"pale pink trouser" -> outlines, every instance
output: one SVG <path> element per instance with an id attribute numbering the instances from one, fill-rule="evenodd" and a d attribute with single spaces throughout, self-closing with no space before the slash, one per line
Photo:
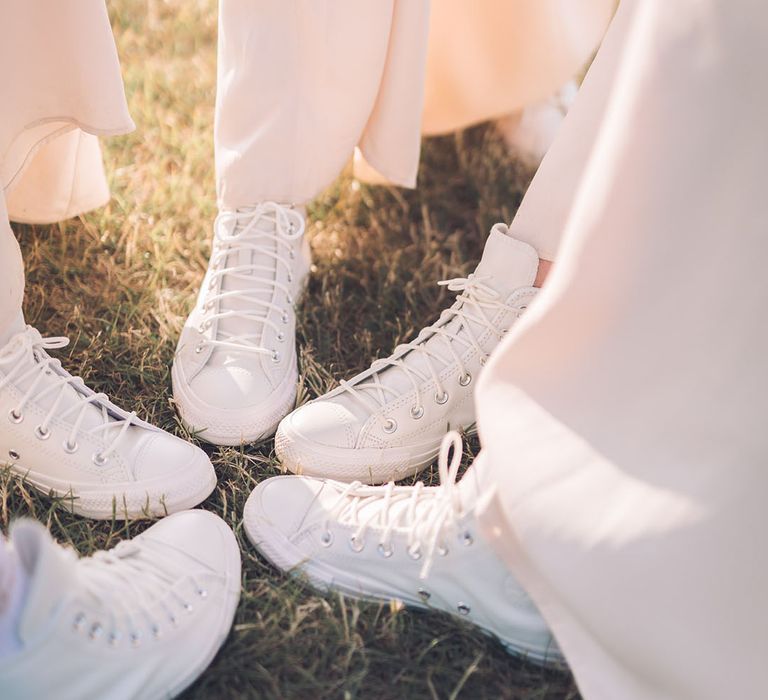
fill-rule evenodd
<path id="1" fill-rule="evenodd" d="M 8 208 L 17 220 L 50 222 L 102 203 L 107 195 L 96 136 L 123 133 L 133 128 L 125 100 L 116 50 L 103 0 L 80 0 L 76 3 L 61 3 L 44 0 L 25 0 L 0 4 L 0 334 L 20 312 L 24 281 L 21 255 L 8 220 Z M 36 153 L 44 157 L 40 162 L 34 163 Z"/>
<path id="2" fill-rule="evenodd" d="M 537 175 L 511 228 L 544 237 L 563 232 L 556 266 L 535 306 L 492 358 L 478 387 L 479 432 L 484 449 L 475 467 L 485 486 L 482 526 L 535 599 L 552 626 L 587 700 L 715 700 L 768 697 L 768 551 L 763 538 L 768 529 L 768 322 L 768 175 L 768 80 L 766 76 L 768 7 L 763 0 L 624 0 L 571 113 Z"/>
<path id="3" fill-rule="evenodd" d="M 393 184 L 415 185 L 421 132 L 446 131 L 517 110 L 550 94 L 580 68 L 600 41 L 615 0 L 476 0 L 432 0 L 415 0 L 221 0 L 215 136 L 218 194 L 222 207 L 238 207 L 266 199 L 304 203 L 331 183 L 358 145 L 370 165 Z M 103 0 L 81 0 L 76 5 L 29 0 L 0 9 L 0 65 L 17 68 L 0 74 L 0 180 L 12 220 L 43 224 L 72 216 L 104 203 L 108 196 L 96 134 L 119 133 L 131 129 Z M 5 215 L 0 218 L 0 244 L 13 250 L 0 258 L 0 285 L 18 284 L 20 263 Z M 18 314 L 19 288 L 0 293 L 0 328 L 10 312 Z"/>
<path id="4" fill-rule="evenodd" d="M 448 131 L 476 122 L 509 113 L 549 96 L 578 71 L 599 43 L 616 2 L 612 0 L 473 0 L 419 0 L 258 0 L 220 0 L 219 70 L 215 137 L 219 204 L 229 208 L 250 205 L 262 199 L 304 203 L 333 182 L 357 145 L 368 164 L 392 184 L 415 186 L 421 133 Z"/>

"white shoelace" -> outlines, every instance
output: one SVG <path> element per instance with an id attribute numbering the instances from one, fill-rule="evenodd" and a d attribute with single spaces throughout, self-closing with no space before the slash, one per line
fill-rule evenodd
<path id="1" fill-rule="evenodd" d="M 86 387 L 81 377 L 71 375 L 63 369 L 60 361 L 49 356 L 46 351 L 65 347 L 70 343 L 67 337 L 43 338 L 36 329 L 30 327 L 20 335 L 21 341 L 13 352 L 0 356 L 0 366 L 6 375 L 0 380 L 0 391 L 12 382 L 18 385 L 30 379 L 31 383 L 16 407 L 9 412 L 9 420 L 17 424 L 24 420 L 24 408 L 31 401 L 39 402 L 45 396 L 55 393 L 55 398 L 43 420 L 35 429 L 35 434 L 41 441 L 50 437 L 50 424 L 54 417 L 63 420 L 72 415 L 76 415 L 63 448 L 69 453 L 74 453 L 78 448 L 78 435 L 117 431 L 111 442 L 101 451 L 93 455 L 93 462 L 102 467 L 118 447 L 137 415 L 133 411 L 124 419 L 116 418 L 108 412 L 109 397 L 102 393 L 87 394 L 82 392 Z M 94 427 L 83 429 L 81 425 L 91 408 L 100 410 L 102 423 Z M 67 393 L 67 387 L 74 389 L 81 401 L 64 408 L 59 408 Z M 32 353 L 36 360 L 33 365 L 25 369 L 23 361 L 29 358 Z"/>
<path id="2" fill-rule="evenodd" d="M 442 556 L 449 552 L 444 538 L 447 531 L 456 527 L 465 514 L 456 481 L 462 453 L 462 442 L 458 433 L 450 432 L 443 438 L 438 463 L 441 486 L 428 488 L 420 481 L 414 486 L 397 486 L 393 481 L 382 487 L 367 486 L 355 481 L 347 486 L 329 511 L 325 524 L 325 532 L 329 534 L 332 522 L 354 525 L 356 529 L 350 539 L 350 546 L 355 551 L 361 551 L 365 545 L 365 535 L 370 530 L 378 531 L 378 551 L 387 558 L 392 554 L 392 535 L 395 530 L 405 534 L 408 554 L 414 559 L 425 558 L 419 577 L 426 578 L 436 552 Z M 465 543 L 471 543 L 471 535 L 466 531 L 463 536 Z"/>
<path id="3" fill-rule="evenodd" d="M 341 381 L 340 385 L 346 390 L 367 410 L 375 413 L 392 398 L 401 393 L 381 381 L 380 374 L 390 368 L 396 368 L 405 373 L 415 392 L 415 402 L 411 410 L 412 417 L 419 418 L 423 413 L 423 398 L 419 387 L 431 377 L 435 386 L 435 401 L 439 404 L 445 403 L 449 396 L 439 375 L 441 369 L 455 362 L 460 368 L 459 382 L 465 387 L 473 380 L 460 355 L 467 349 L 474 348 L 481 357 L 481 365 L 488 359 L 472 327 L 472 323 L 479 325 L 482 330 L 488 329 L 500 340 L 506 330 L 497 328 L 492 322 L 493 317 L 499 310 L 522 311 L 501 301 L 501 294 L 485 283 L 486 277 L 480 278 L 471 273 L 467 278 L 458 278 L 437 282 L 442 286 L 447 286 L 448 290 L 460 293 L 451 307 L 443 311 L 439 319 L 433 324 L 423 329 L 413 341 L 398 346 L 389 358 L 374 361 L 371 366 L 373 374 L 363 380 Z M 408 364 L 409 355 L 419 354 L 425 359 L 428 375 Z M 442 342 L 439 347 L 447 349 L 447 354 L 441 354 L 433 343 L 431 347 L 426 343 L 437 336 Z M 446 327 L 457 318 L 460 322 L 459 327 L 454 329 Z"/>
<path id="4" fill-rule="evenodd" d="M 298 211 L 274 202 L 264 202 L 247 211 L 224 211 L 218 215 L 215 225 L 214 250 L 212 255 L 208 294 L 204 303 L 205 320 L 201 331 L 224 319 L 238 318 L 247 321 L 255 331 L 235 334 L 224 331 L 219 327 L 215 338 L 201 341 L 198 352 L 206 345 L 275 356 L 276 351 L 263 347 L 259 343 L 265 326 L 271 327 L 279 335 L 284 331 L 270 317 L 270 311 L 280 314 L 281 325 L 288 323 L 288 313 L 284 305 L 267 300 L 258 294 L 266 293 L 271 300 L 275 291 L 284 294 L 285 303 L 290 307 L 294 302 L 289 288 L 276 279 L 276 268 L 281 265 L 286 269 L 288 282 L 292 281 L 290 260 L 295 257 L 291 243 L 301 238 L 305 230 L 305 220 Z M 227 259 L 236 259 L 243 251 L 256 255 L 264 255 L 274 260 L 274 265 L 250 264 L 223 266 Z M 223 281 L 227 278 L 246 281 L 255 286 L 250 289 L 222 291 Z M 248 310 L 221 310 L 222 302 L 243 300 L 250 306 Z M 262 220 L 274 224 L 274 231 L 261 231 L 257 227 Z M 231 228 L 235 233 L 225 234 Z"/>
<path id="5" fill-rule="evenodd" d="M 116 645 L 120 640 L 120 628 L 128 627 L 131 644 L 138 645 L 141 640 L 141 628 L 149 629 L 154 637 L 161 637 L 163 624 L 176 625 L 178 611 L 193 612 L 193 603 L 179 593 L 176 584 L 187 573 L 173 564 L 165 552 L 150 542 L 145 542 L 140 546 L 132 541 L 124 541 L 111 550 L 98 552 L 89 558 L 80 560 L 79 565 L 84 573 L 80 578 L 87 591 L 100 602 L 111 620 L 109 642 Z M 105 626 L 100 622 L 93 622 L 87 632 L 94 639 L 104 634 Z M 207 593 L 191 576 L 191 582 L 198 597 L 207 598 Z M 74 623 L 77 629 L 86 624 L 85 614 L 79 614 Z M 157 618 L 158 607 L 164 614 L 162 619 Z"/>

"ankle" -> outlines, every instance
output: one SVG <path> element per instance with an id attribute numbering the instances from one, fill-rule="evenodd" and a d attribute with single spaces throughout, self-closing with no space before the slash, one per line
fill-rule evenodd
<path id="1" fill-rule="evenodd" d="M 546 280 L 548 276 L 553 263 L 551 261 L 540 259 L 536 277 L 533 286 L 537 288 L 541 288 Z"/>

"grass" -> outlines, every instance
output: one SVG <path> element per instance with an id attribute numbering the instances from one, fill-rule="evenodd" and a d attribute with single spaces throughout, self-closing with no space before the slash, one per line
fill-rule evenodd
<path id="1" fill-rule="evenodd" d="M 136 133 L 103 143 L 114 199 L 105 209 L 50 227 L 17 226 L 27 268 L 26 316 L 46 335 L 69 335 L 73 341 L 62 359 L 71 371 L 165 429 L 183 435 L 171 399 L 169 370 L 177 337 L 204 273 L 215 209 L 212 145 L 216 24 L 214 0 L 113 0 L 110 8 Z M 190 698 L 482 698 L 569 699 L 579 697 L 570 676 L 523 663 L 506 654 L 500 644 L 450 617 L 317 595 L 303 583 L 276 572 L 247 543 L 241 525 L 241 510 L 254 483 L 279 472 L 270 441 L 260 446 L 208 450 L 219 474 L 219 486 L 203 507 L 220 514 L 236 532 L 243 548 L 243 593 L 232 634 L 211 667 L 185 695 Z M 347 172 L 310 207 L 310 234 L 315 264 L 300 314 L 299 339 L 304 401 L 330 388 L 338 378 L 351 376 L 429 323 L 451 301 L 435 280 L 469 273 L 476 264 L 491 223 L 511 219 L 529 179 L 515 164 L 492 128 L 480 126 L 457 135 L 425 141 L 418 190 L 360 187 Z M 48 524 L 55 537 L 86 554 L 138 533 L 149 523 L 92 522 L 68 514 L 65 504 L 53 504 L 6 473 L 0 481 L 0 523 L 5 530 L 13 517 L 28 515 Z M 469 460 L 478 447 L 471 443 Z M 435 481 L 435 472 L 421 476 Z"/>

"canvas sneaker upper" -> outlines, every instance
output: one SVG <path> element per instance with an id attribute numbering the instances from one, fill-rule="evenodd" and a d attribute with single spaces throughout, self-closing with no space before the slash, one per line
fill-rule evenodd
<path id="1" fill-rule="evenodd" d="M 90 390 L 79 377 L 72 376 L 47 352 L 67 346 L 68 340 L 62 337 L 46 338 L 30 326 L 15 335 L 0 350 L 0 461 L 45 493 L 53 492 L 77 513 L 95 518 L 132 517 L 166 513 L 196 505 L 209 495 L 216 483 L 215 471 L 203 450 L 137 419 L 135 412 L 124 411 L 111 402 L 106 395 Z"/>
<path id="2" fill-rule="evenodd" d="M 114 548 L 80 560 L 73 551 L 57 545 L 39 522 L 22 520 L 12 525 L 10 539 L 30 582 L 18 619 L 19 650 L 0 658 L 0 687 L 4 698 L 32 699 L 52 697 L 76 700 L 84 698 L 115 698 L 158 699 L 176 696 L 206 668 L 228 634 L 240 593 L 240 556 L 235 536 L 222 520 L 209 512 L 199 510 L 182 512 L 162 520 L 132 540 L 122 542 Z"/>
<path id="3" fill-rule="evenodd" d="M 173 369 L 174 396 L 184 423 L 203 439 L 216 444 L 235 444 L 261 439 L 273 433 L 278 422 L 290 409 L 295 399 L 297 376 L 294 305 L 302 289 L 309 267 L 309 256 L 303 211 L 269 201 L 253 207 L 221 212 L 216 219 L 212 254 L 196 305 L 185 325 L 178 347 Z"/>
<path id="4" fill-rule="evenodd" d="M 477 526 L 475 508 L 480 492 L 475 483 L 456 482 L 461 456 L 461 440 L 454 432 L 443 441 L 439 461 L 441 486 L 429 487 L 420 482 L 413 486 L 371 486 L 298 476 L 279 476 L 261 482 L 248 499 L 244 514 L 245 529 L 252 543 L 279 568 L 304 574 L 315 587 L 365 599 L 399 600 L 408 605 L 438 609 L 464 619 L 499 637 L 511 650 L 538 660 L 558 661 L 560 657 L 549 630 L 529 597 L 483 538 Z"/>
<path id="5" fill-rule="evenodd" d="M 538 256 L 531 246 L 508 235 L 507 227 L 500 223 L 492 229 L 481 261 L 472 275 L 439 283 L 458 294 L 455 301 L 435 323 L 423 329 L 413 341 L 398 346 L 390 357 L 375 361 L 369 369 L 346 381 L 341 381 L 338 388 L 295 410 L 280 423 L 276 438 L 276 451 L 286 469 L 298 473 L 374 483 L 400 479 L 429 464 L 436 456 L 442 437 L 448 429 L 471 429 L 475 421 L 473 394 L 475 383 L 488 358 L 509 329 L 534 298 L 538 290 L 532 287 L 538 268 Z"/>

